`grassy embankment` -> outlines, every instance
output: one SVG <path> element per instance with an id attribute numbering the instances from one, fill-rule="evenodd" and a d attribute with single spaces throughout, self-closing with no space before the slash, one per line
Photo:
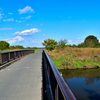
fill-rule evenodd
<path id="1" fill-rule="evenodd" d="M 62 50 L 63 49 L 56 49 L 51 52 L 52 51 L 46 51 L 52 60 L 55 65 L 58 69 L 70 69 L 85 68 L 96 68 L 100 67 L 100 48 L 78 48 L 66 47 L 66 48 Z"/>

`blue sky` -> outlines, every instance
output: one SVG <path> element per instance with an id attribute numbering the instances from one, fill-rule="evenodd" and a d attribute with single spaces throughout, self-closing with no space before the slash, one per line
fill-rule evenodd
<path id="1" fill-rule="evenodd" d="M 22 45 L 25 47 L 29 47 L 27 46 L 34 47 L 42 47 L 42 41 L 49 38 L 58 41 L 61 39 L 67 39 L 69 45 L 70 44 L 76 44 L 76 45 L 84 41 L 85 38 L 89 35 L 93 35 L 97 37 L 100 41 L 100 0 L 15 0 L 1 0 L 0 3 L 0 41 L 2 40 L 6 41 L 10 43 L 10 45 Z"/>

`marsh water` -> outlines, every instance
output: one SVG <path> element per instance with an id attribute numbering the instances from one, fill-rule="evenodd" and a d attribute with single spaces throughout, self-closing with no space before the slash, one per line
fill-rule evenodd
<path id="1" fill-rule="evenodd" d="M 77 100 L 100 100 L 100 68 L 96 69 L 86 69 L 70 70 L 58 70 L 63 73 L 62 74 L 62 75 L 65 81 L 73 93 Z"/>

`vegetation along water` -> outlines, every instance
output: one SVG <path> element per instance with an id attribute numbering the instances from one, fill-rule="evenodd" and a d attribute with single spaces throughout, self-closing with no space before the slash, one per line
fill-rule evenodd
<path id="1" fill-rule="evenodd" d="M 57 68 L 60 69 L 71 69 L 86 68 L 99 68 L 100 66 L 100 48 L 78 48 L 66 47 L 62 50 L 63 49 L 58 50 L 60 49 L 56 49 L 52 51 L 47 51 L 48 54 Z"/>

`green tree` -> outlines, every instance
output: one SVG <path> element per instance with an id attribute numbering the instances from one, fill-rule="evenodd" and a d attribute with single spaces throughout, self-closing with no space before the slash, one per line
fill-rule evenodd
<path id="1" fill-rule="evenodd" d="M 100 48 L 100 43 L 97 43 L 99 44 L 95 47 Z"/>
<path id="2" fill-rule="evenodd" d="M 72 47 L 70 44 L 65 46 L 69 47 Z"/>
<path id="3" fill-rule="evenodd" d="M 77 45 L 73 44 L 72 47 L 77 47 Z"/>
<path id="4" fill-rule="evenodd" d="M 67 40 L 66 39 L 62 40 L 62 38 L 58 43 L 58 47 L 62 48 L 63 50 L 66 46 Z"/>
<path id="5" fill-rule="evenodd" d="M 86 36 L 84 43 L 85 47 L 95 47 L 99 44 L 99 40 L 97 39 L 98 38 L 92 35 L 91 35 L 87 37 Z"/>
<path id="6" fill-rule="evenodd" d="M 27 47 L 26 49 L 33 49 L 31 47 Z"/>
<path id="7" fill-rule="evenodd" d="M 80 43 L 82 44 L 78 44 L 79 49 L 81 47 L 85 47 L 84 43 Z"/>
<path id="8" fill-rule="evenodd" d="M 45 46 L 46 49 L 51 51 L 54 50 L 57 45 L 57 41 L 56 41 L 52 39 L 47 39 L 43 41 L 42 45 Z"/>
<path id="9" fill-rule="evenodd" d="M 14 46 L 10 46 L 10 49 L 26 49 L 22 46 L 20 45 L 16 45 Z"/>
<path id="10" fill-rule="evenodd" d="M 11 51 L 12 49 L 16 49 L 16 47 L 14 46 L 10 46 Z"/>
<path id="11" fill-rule="evenodd" d="M 16 45 L 15 48 L 18 49 L 26 49 L 24 47 L 20 45 Z"/>
<path id="12" fill-rule="evenodd" d="M 0 50 L 10 49 L 9 48 L 9 43 L 5 41 L 0 41 Z"/>

